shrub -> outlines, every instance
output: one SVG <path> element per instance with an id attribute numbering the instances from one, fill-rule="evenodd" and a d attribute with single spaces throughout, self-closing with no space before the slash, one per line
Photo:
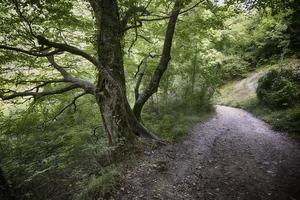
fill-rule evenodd
<path id="1" fill-rule="evenodd" d="M 299 104 L 294 107 L 287 110 L 286 121 L 286 126 L 288 127 L 288 131 L 292 133 L 300 134 L 300 104 Z"/>
<path id="2" fill-rule="evenodd" d="M 257 96 L 260 101 L 266 105 L 272 108 L 288 108 L 293 106 L 300 102 L 300 74 L 298 70 L 292 69 L 283 69 L 281 70 L 272 70 L 259 79 L 258 84 L 257 91 Z"/>
<path id="3" fill-rule="evenodd" d="M 85 191 L 81 193 L 77 200 L 79 200 L 92 199 L 90 200 L 105 198 L 110 195 L 111 194 L 109 194 L 112 190 L 118 183 L 120 174 L 119 169 L 115 168 L 109 170 L 104 172 L 101 176 L 92 175 L 90 178 Z"/>
<path id="4" fill-rule="evenodd" d="M 249 63 L 248 63 L 242 59 L 236 56 L 229 56 L 229 57 L 225 59 L 223 64 L 222 67 L 222 79 L 225 80 L 229 80 L 240 79 L 245 78 L 248 70 Z"/>

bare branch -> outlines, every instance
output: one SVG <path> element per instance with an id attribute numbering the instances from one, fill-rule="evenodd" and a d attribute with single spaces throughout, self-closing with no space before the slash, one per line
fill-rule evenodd
<path id="1" fill-rule="evenodd" d="M 135 25 L 125 27 L 122 32 L 125 32 L 131 29 L 135 29 L 143 26 L 143 25 L 141 21 L 135 20 Z"/>
<path id="2" fill-rule="evenodd" d="M 133 76 L 136 78 L 138 76 L 135 88 L 134 91 L 135 89 L 135 100 L 138 100 L 139 96 L 139 89 L 144 75 L 146 70 L 147 66 L 146 62 L 149 57 L 152 58 L 160 56 L 161 55 L 154 55 L 148 54 L 140 63 L 137 67 L 138 69 L 135 75 Z M 141 66 L 144 64 L 143 68 L 141 70 Z"/>
<path id="3" fill-rule="evenodd" d="M 40 88 L 44 87 L 49 84 L 53 83 L 57 83 L 59 82 L 45 81 L 40 84 L 28 90 L 25 90 L 25 92 L 28 92 L 36 90 L 36 92 L 39 92 Z"/>
<path id="4" fill-rule="evenodd" d="M 144 57 L 138 65 L 137 67 L 137 71 L 134 76 L 135 79 L 136 77 L 139 73 L 140 72 L 140 68 L 144 62 L 146 62 L 149 57 L 152 58 L 158 57 L 162 56 L 157 54 L 155 55 L 153 55 L 150 53 Z"/>
<path id="5" fill-rule="evenodd" d="M 138 19 L 142 22 L 145 21 L 145 22 L 149 21 L 147 22 L 152 21 L 156 21 L 165 20 L 171 18 L 172 15 L 168 15 L 170 16 L 162 16 L 155 18 L 149 18 L 151 19 L 146 18 L 142 18 Z M 196 3 L 192 6 L 191 7 L 184 10 L 179 13 L 179 15 L 186 13 L 200 5 L 203 1 L 204 3 L 204 0 L 200 0 L 200 1 Z"/>
<path id="6" fill-rule="evenodd" d="M 141 70 L 138 70 L 140 71 L 136 74 L 139 75 L 137 80 L 136 85 L 134 91 L 135 89 L 135 100 L 137 101 L 139 97 L 140 93 L 139 95 L 139 90 L 144 74 L 146 70 L 147 66 L 145 63 L 144 66 Z"/>
<path id="7" fill-rule="evenodd" d="M 136 26 L 135 29 L 135 37 L 128 49 L 128 52 L 130 55 L 131 51 L 131 50 L 134 45 L 138 39 L 138 31 Z M 136 21 L 135 22 L 136 24 Z"/>
<path id="8" fill-rule="evenodd" d="M 61 94 L 75 89 L 80 88 L 80 87 L 74 84 L 72 84 L 66 87 L 60 88 L 53 90 L 40 92 L 36 92 L 28 91 L 20 92 L 9 90 L 0 90 L 0 98 L 3 100 L 8 100 L 13 99 L 19 97 L 32 97 L 36 99 L 46 96 Z M 13 93 L 9 95 L 4 95 L 8 93 Z"/>
<path id="9" fill-rule="evenodd" d="M 58 120 L 57 119 L 63 112 L 69 108 L 69 107 L 74 106 L 75 112 L 77 109 L 76 101 L 81 97 L 87 94 L 88 93 L 84 92 L 80 94 L 76 96 L 75 96 L 71 103 L 67 105 L 59 112 L 55 115 L 52 121 L 54 120 Z"/>
<path id="10" fill-rule="evenodd" d="M 136 35 L 141 38 L 147 42 L 151 44 L 153 43 L 150 39 L 142 35 L 138 35 L 140 34 Z"/>
<path id="11" fill-rule="evenodd" d="M 17 0 L 14 0 L 12 1 L 15 6 L 16 11 L 21 19 L 23 19 L 27 25 L 29 29 L 30 34 L 35 37 L 35 35 L 32 28 L 32 24 L 31 21 L 28 20 L 24 15 L 21 10 L 19 6 L 19 4 Z"/>
<path id="12" fill-rule="evenodd" d="M 8 50 L 17 52 L 24 53 L 28 55 L 39 57 L 45 57 L 50 56 L 61 53 L 63 51 L 58 49 L 48 52 L 49 51 L 32 51 L 19 48 L 15 47 L 5 46 L 7 45 L 1 45 L 0 43 L 0 49 Z"/>
<path id="13" fill-rule="evenodd" d="M 149 14 L 149 11 L 148 13 L 147 9 L 151 3 L 152 0 L 149 0 L 146 6 L 144 7 L 145 6 L 140 7 L 133 5 L 127 10 L 121 22 L 122 26 L 122 30 L 124 30 L 124 32 L 130 29 L 135 27 L 136 26 L 136 22 L 135 22 L 135 26 L 131 26 L 127 27 L 128 22 L 129 24 L 130 19 L 134 18 L 135 21 L 136 21 L 137 12 L 138 14 L 139 12 L 141 16 L 144 16 Z M 143 24 L 139 24 L 140 27 Z"/>
<path id="14" fill-rule="evenodd" d="M 65 51 L 75 55 L 78 55 L 86 59 L 96 66 L 100 67 L 101 66 L 99 61 L 95 58 L 82 50 L 81 50 L 78 48 L 67 44 L 63 44 L 55 42 L 50 41 L 44 37 L 40 35 L 37 36 L 37 37 L 39 44 L 48 46 L 49 47 L 53 47 L 62 51 Z"/>
<path id="15" fill-rule="evenodd" d="M 24 80 L 15 82 L 17 83 L 16 84 L 16 85 L 30 83 L 40 83 L 40 84 L 30 89 L 24 91 L 23 93 L 26 93 L 31 92 L 35 90 L 35 92 L 39 92 L 40 88 L 44 87 L 49 84 L 54 83 L 59 83 L 66 82 L 65 80 L 61 79 L 59 80 L 53 80 L 37 81 L 32 80 L 34 81 L 27 80 L 29 81 Z M 17 92 L 9 89 L 0 89 L 0 91 L 3 91 L 1 92 L 5 94 L 7 93 L 11 93 L 15 94 Z M 16 81 L 12 80 L 4 79 L 5 80 L 1 80 L 4 81 L 6 83 L 13 83 Z"/>
<path id="16" fill-rule="evenodd" d="M 54 68 L 60 72 L 63 77 L 65 81 L 70 82 L 84 89 L 87 93 L 94 94 L 94 93 L 96 89 L 95 85 L 88 81 L 79 79 L 74 77 L 65 70 L 64 67 L 61 66 L 55 62 L 54 57 L 55 56 L 47 56 L 48 60 Z"/>
<path id="17" fill-rule="evenodd" d="M 6 79 L 0 78 L 0 81 L 6 83 L 15 83 L 17 85 L 31 83 L 49 83 L 47 84 L 54 83 L 58 83 L 67 82 L 67 81 L 63 79 L 47 80 L 22 80 Z"/>
<path id="18" fill-rule="evenodd" d="M 64 80 L 69 81 L 70 81 L 70 79 L 72 76 L 61 66 L 56 63 L 54 59 L 54 56 L 48 56 L 47 58 L 49 62 L 56 70 L 60 72 L 64 79 Z"/>
<path id="19" fill-rule="evenodd" d="M 67 81 L 63 79 L 57 79 L 55 80 L 21 80 L 17 81 L 17 84 L 28 83 L 49 83 L 47 84 L 52 83 L 62 83 Z"/>
<path id="20" fill-rule="evenodd" d="M 49 48 L 44 49 L 40 51 L 35 51 L 27 50 L 15 47 L 12 47 L 0 44 L 0 49 L 8 50 L 18 52 L 24 53 L 28 55 L 39 57 L 42 57 L 53 56 L 53 55 L 62 53 L 64 51 L 68 52 L 72 54 L 81 56 L 89 61 L 96 66 L 101 66 L 99 61 L 95 58 L 87 53 L 75 47 L 71 46 L 67 44 L 62 44 L 50 41 L 41 36 L 37 36 L 38 40 L 41 45 L 46 45 L 46 46 L 55 48 L 57 49 L 49 52 L 48 50 Z"/>
<path id="21" fill-rule="evenodd" d="M 62 83 L 67 81 L 63 79 L 57 79 L 55 80 L 18 80 L 16 84 L 19 85 L 17 84 L 32 83 L 44 83 L 48 84 L 55 83 Z"/>

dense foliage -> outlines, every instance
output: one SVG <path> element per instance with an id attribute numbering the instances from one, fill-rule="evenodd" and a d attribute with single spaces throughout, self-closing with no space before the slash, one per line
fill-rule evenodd
<path id="1" fill-rule="evenodd" d="M 277 70 L 272 70 L 267 73 L 259 79 L 257 90 L 257 95 L 260 101 L 264 102 L 268 106 L 278 108 L 286 108 L 295 106 L 298 103 L 300 103 L 300 74 L 299 69 L 283 69 L 279 71 Z"/>
<path id="2" fill-rule="evenodd" d="M 118 182 L 118 177 L 125 165 L 136 156 L 121 141 L 113 147 L 109 146 L 95 99 L 88 96 L 81 96 L 77 99 L 81 92 L 77 89 L 66 94 L 42 98 L 21 98 L 1 104 L 0 138 L 1 146 L 1 169 L 12 193 L 18 199 L 95 199 L 108 194 Z M 199 23 L 198 30 L 203 29 L 203 37 L 211 26 L 216 28 L 209 10 L 205 4 L 197 7 L 194 12 L 188 12 L 180 18 L 184 21 L 179 24 L 176 32 L 175 45 L 169 69 L 164 76 L 156 95 L 151 98 L 143 114 L 144 123 L 161 138 L 174 142 L 180 140 L 188 131 L 192 124 L 197 122 L 201 113 L 210 112 L 211 108 L 210 99 L 217 86 L 217 69 L 201 65 L 196 57 L 201 53 L 187 47 L 184 52 L 179 49 L 191 44 L 195 45 L 203 38 L 192 33 L 193 29 L 187 25 L 190 17 L 195 22 L 205 16 L 204 24 Z M 88 53 L 94 54 L 96 49 L 88 43 L 96 38 L 93 34 L 95 30 L 89 8 L 86 4 L 79 4 L 75 1 L 64 1 L 52 2 L 48 1 L 44 4 L 31 7 L 31 3 L 22 5 L 26 11 L 33 9 L 25 17 L 31 19 L 36 17 L 38 21 L 34 20 L 36 25 L 32 28 L 38 34 L 42 33 L 49 38 L 53 38 L 57 41 L 79 46 Z M 140 87 L 144 88 L 151 77 L 160 58 L 160 53 L 164 36 L 165 20 L 147 22 L 138 31 L 139 36 L 136 40 L 136 29 L 129 30 L 124 39 L 124 58 L 127 83 L 127 95 L 132 105 L 134 101 L 134 87 L 140 74 L 136 66 L 144 69 L 143 80 Z M 33 58 L 27 55 L 17 55 L 11 52 L 1 51 L 1 72 L 0 76 L 1 92 L 13 94 L 17 91 L 33 88 L 44 91 L 51 91 L 64 82 L 54 82 L 41 89 L 39 80 L 47 79 L 56 80 L 61 76 L 55 69 L 49 67 L 45 58 Z M 19 19 L 14 7 L 9 12 L 1 10 L 0 17 L 6 30 L 1 30 L 7 45 L 13 46 L 18 44 L 25 48 L 35 42 L 31 37 L 27 25 L 23 26 L 24 20 Z M 58 57 L 57 61 L 66 68 L 71 75 L 95 82 L 95 69 L 82 59 L 70 54 L 65 54 Z M 169 3 L 157 1 L 155 5 L 151 4 L 150 10 L 170 12 Z M 27 40 L 19 40 L 20 35 L 28 35 Z M 131 6 L 130 2 L 124 2 L 124 9 Z M 47 15 L 34 16 L 38 13 L 51 13 Z"/>
<path id="3" fill-rule="evenodd" d="M 256 1 L 259 3 L 254 5 L 252 1 L 248 1 L 246 8 L 256 7 L 250 11 L 236 14 L 235 16 L 225 20 L 225 24 L 228 28 L 221 30 L 222 38 L 217 44 L 215 48 L 222 57 L 221 72 L 220 74 L 224 83 L 220 93 L 215 98 L 217 103 L 246 109 L 270 124 L 278 130 L 287 132 L 299 135 L 300 131 L 299 108 L 299 82 L 297 77 L 299 65 L 299 49 L 300 45 L 299 30 L 300 30 L 299 1 Z M 257 98 L 255 90 L 257 80 L 266 72 L 268 72 L 260 81 Z"/>
<path id="4" fill-rule="evenodd" d="M 175 34 L 172 51 L 172 58 L 156 92 L 148 101 L 142 115 L 143 123 L 159 137 L 173 143 L 183 138 L 194 123 L 198 122 L 202 116 L 212 111 L 211 99 L 220 85 L 228 81 L 245 77 L 248 72 L 258 68 L 261 64 L 279 60 L 293 55 L 299 44 L 299 35 L 295 33 L 299 23 L 297 10 L 292 6 L 275 12 L 270 8 L 246 10 L 237 4 L 213 4 L 209 0 L 180 15 Z M 119 177 L 125 165 L 134 160 L 143 147 L 138 145 L 134 148 L 129 147 L 120 141 L 114 146 L 109 146 L 96 100 L 90 96 L 86 95 L 74 100 L 80 93 L 78 88 L 71 92 L 44 98 L 19 98 L 13 101 L 0 102 L 0 170 L 16 199 L 95 199 L 109 195 L 111 191 L 118 183 Z M 1 26 L 0 35 L 1 44 L 23 47 L 38 46 L 37 42 L 29 35 L 32 28 L 36 34 L 42 34 L 58 42 L 76 45 L 93 56 L 97 53 L 93 42 L 96 40 L 95 32 L 94 17 L 87 2 L 79 0 L 57 1 L 44 1 L 23 1 L 25 17 L 35 22 L 35 26 L 29 28 L 24 19 L 20 19 L 14 7 L 7 7 L 9 0 L 0 7 Z M 159 13 L 159 16 L 143 21 L 143 26 L 131 29 L 125 35 L 123 41 L 127 96 L 130 104 L 134 105 L 136 84 L 140 76 L 144 76 L 139 89 L 145 89 L 159 62 L 167 20 L 153 20 L 170 13 L 172 1 L 156 1 L 148 7 L 149 12 Z M 26 55 L 18 55 L 0 50 L 0 92 L 14 93 L 19 90 L 38 89 L 40 78 L 58 79 L 60 75 L 55 69 L 50 68 L 46 58 L 36 58 Z M 260 86 L 265 89 L 261 94 L 263 101 L 272 102 L 276 105 L 295 105 L 299 99 L 299 77 L 294 79 L 290 72 L 271 72 L 262 79 Z M 56 60 L 67 69 L 71 75 L 96 83 L 95 69 L 82 58 L 69 54 L 62 54 Z M 295 112 L 290 111 L 288 116 L 296 127 L 299 120 L 299 104 Z M 121 12 L 134 5 L 139 5 L 140 1 L 125 1 L 120 1 Z M 64 86 L 64 82 L 55 82 L 45 86 L 42 91 L 50 91 L 60 84 Z M 275 101 L 274 95 L 289 99 Z M 278 87 L 273 85 L 274 77 L 278 83 Z M 20 41 L 20 35 L 27 37 Z M 25 80 L 31 80 L 30 86 Z M 132 25 L 138 22 L 131 20 Z M 273 83 L 268 85 L 264 81 Z M 281 92 L 286 92 L 285 97 Z"/>

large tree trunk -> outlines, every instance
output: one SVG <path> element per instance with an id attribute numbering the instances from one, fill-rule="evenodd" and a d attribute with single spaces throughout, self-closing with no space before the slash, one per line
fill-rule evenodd
<path id="1" fill-rule="evenodd" d="M 121 87 L 118 82 L 109 78 L 110 77 L 103 76 L 100 80 L 97 87 L 96 96 L 97 102 L 100 108 L 101 113 L 103 122 L 110 144 L 116 144 L 120 138 L 125 139 L 126 143 L 127 142 L 133 143 L 137 136 L 143 136 L 143 137 L 155 140 L 160 143 L 162 142 L 153 134 L 148 130 L 138 121 L 133 112 L 129 104 L 125 94 L 125 88 Z"/>
<path id="2" fill-rule="evenodd" d="M 118 5 L 116 0 L 91 0 L 91 4 L 94 10 L 96 16 L 98 32 L 97 41 L 99 60 L 101 64 L 98 69 L 99 71 L 97 88 L 95 96 L 100 109 L 104 126 L 107 133 L 110 144 L 115 144 L 118 138 L 123 138 L 129 142 L 133 142 L 138 134 L 153 139 L 157 139 L 155 136 L 142 126 L 133 113 L 126 96 L 126 90 L 124 69 L 123 62 L 123 52 L 121 43 L 123 35 L 122 31 Z"/>
<path id="3" fill-rule="evenodd" d="M 132 130 L 136 123 L 134 118 L 132 118 L 126 96 L 125 77 L 123 63 L 123 54 L 121 45 L 120 24 L 117 1 L 111 0 L 102 0 L 98 2 L 95 12 L 97 18 L 102 20 L 97 21 L 98 31 L 97 42 L 99 59 L 102 65 L 108 72 L 108 74 L 103 73 L 101 68 L 99 68 L 98 84 L 97 85 L 96 98 L 102 114 L 102 118 L 109 140 L 111 144 L 115 143 L 117 138 L 123 137 L 131 141 L 135 138 Z"/>

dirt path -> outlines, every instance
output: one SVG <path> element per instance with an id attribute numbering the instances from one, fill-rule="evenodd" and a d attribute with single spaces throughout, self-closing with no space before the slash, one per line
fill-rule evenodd
<path id="1" fill-rule="evenodd" d="M 153 152 L 145 152 L 146 156 L 134 169 L 129 170 L 116 198 L 129 200 L 140 199 L 165 199 L 175 200 L 179 199 L 222 200 L 233 199 L 250 200 L 266 200 L 270 199 L 275 200 L 291 200 L 300 199 L 300 149 L 298 145 L 286 137 L 273 131 L 263 122 L 255 118 L 250 114 L 245 111 L 234 108 L 222 106 L 217 106 L 216 111 L 216 116 L 205 123 L 196 125 L 188 139 L 184 142 L 180 144 L 167 146 Z"/>
<path id="2" fill-rule="evenodd" d="M 232 91 L 232 94 L 242 94 L 243 96 L 247 95 L 252 96 L 256 94 L 256 89 L 258 84 L 258 80 L 267 72 L 262 71 L 260 72 L 255 72 L 249 75 L 247 78 L 240 80 L 234 84 L 234 87 Z"/>

